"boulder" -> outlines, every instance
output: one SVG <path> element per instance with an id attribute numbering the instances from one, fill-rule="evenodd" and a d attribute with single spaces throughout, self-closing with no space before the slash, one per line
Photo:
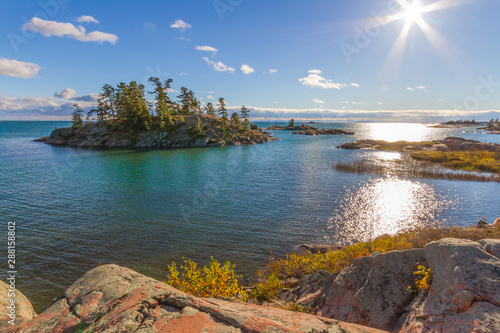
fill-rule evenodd
<path id="1" fill-rule="evenodd" d="M 323 307 L 319 310 L 318 314 L 324 317 L 332 318 L 353 323 L 364 322 L 367 318 L 361 318 L 359 312 L 353 303 L 356 294 L 365 284 L 368 276 L 372 267 L 373 256 L 361 257 L 354 260 L 352 264 L 345 268 L 338 274 L 327 292 Z"/>
<path id="2" fill-rule="evenodd" d="M 158 281 L 128 269 L 114 265 L 104 265 L 90 271 L 77 281 L 59 298 L 37 317 L 19 326 L 2 332 L 16 333 L 47 332 L 130 332 L 144 333 L 165 332 L 326 332 L 358 333 L 383 332 L 379 330 L 319 317 L 303 313 L 293 312 L 234 301 L 215 299 L 203 299 L 191 296 Z"/>
<path id="3" fill-rule="evenodd" d="M 7 329 L 13 327 L 9 322 L 13 319 L 10 315 L 10 309 L 6 308 L 11 305 L 11 300 L 15 300 L 15 320 L 13 323 L 17 326 L 23 323 L 31 320 L 36 315 L 31 304 L 28 300 L 20 291 L 13 288 L 15 295 L 12 299 L 9 295 L 11 291 L 10 285 L 0 280 L 0 330 Z"/>
<path id="4" fill-rule="evenodd" d="M 478 243 L 490 254 L 500 259 L 500 240 L 498 239 L 483 239 L 485 240 L 480 240 Z"/>
<path id="5" fill-rule="evenodd" d="M 432 282 L 428 293 L 423 291 L 406 310 L 406 314 L 402 316 L 392 332 L 426 332 L 430 331 L 451 332 L 500 332 L 500 260 L 491 254 L 479 243 L 467 240 L 455 239 L 444 239 L 430 243 L 425 246 L 425 255 L 432 270 Z M 481 242 L 488 247 L 497 243 L 486 240 Z"/>
<path id="6" fill-rule="evenodd" d="M 287 290 L 280 295 L 281 300 L 286 303 L 295 303 L 306 308 L 310 308 L 312 313 L 317 313 L 324 305 L 326 295 L 330 288 L 337 274 L 332 274 L 325 271 L 319 271 L 306 276 L 303 280 L 300 286 L 298 286 L 290 290 Z"/>
<path id="7" fill-rule="evenodd" d="M 364 257 L 356 259 L 353 264 L 341 271 L 330 288 L 323 307 L 320 311 L 320 315 L 337 319 L 361 324 L 386 330 L 391 330 L 408 305 L 412 302 L 414 296 L 406 289 L 413 284 L 414 278 L 413 272 L 416 270 L 417 262 L 425 264 L 424 249 L 413 249 L 415 250 L 395 251 L 383 254 L 376 253 L 369 257 Z"/>

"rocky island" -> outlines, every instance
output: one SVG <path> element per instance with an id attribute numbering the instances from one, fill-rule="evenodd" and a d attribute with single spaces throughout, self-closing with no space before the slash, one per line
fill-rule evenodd
<path id="1" fill-rule="evenodd" d="M 165 129 L 143 131 L 139 133 L 131 133 L 124 130 L 122 124 L 114 122 L 106 121 L 89 123 L 77 128 L 72 127 L 56 129 L 47 137 L 35 140 L 41 142 L 54 145 L 84 147 L 94 147 L 113 148 L 122 147 L 171 149 L 178 148 L 211 147 L 218 146 L 265 143 L 277 139 L 269 135 L 256 130 L 241 130 L 239 125 L 229 120 L 226 134 L 221 127 L 222 118 L 215 116 L 203 115 L 184 116 L 183 122 L 177 122 Z"/>
<path id="2" fill-rule="evenodd" d="M 264 143 L 277 139 L 259 130 L 257 126 L 249 121 L 250 110 L 243 106 L 239 114 L 235 112 L 229 117 L 224 99 L 220 97 L 217 111 L 210 102 L 203 109 L 193 92 L 183 87 L 177 101 L 172 101 L 168 96 L 172 79 L 163 82 L 154 77 L 149 80 L 153 84 L 155 101 L 147 101 L 145 97 L 145 87 L 133 81 L 128 84 L 121 83 L 115 87 L 104 85 L 97 99 L 97 108 L 87 112 L 87 123 L 83 119 L 83 111 L 76 103 L 71 127 L 56 129 L 49 136 L 34 140 L 49 144 L 67 146 L 115 148 L 122 147 L 149 148 L 185 148 Z"/>
<path id="3" fill-rule="evenodd" d="M 352 135 L 355 133 L 340 129 L 319 129 L 315 127 L 303 124 L 301 125 L 295 125 L 294 120 L 292 118 L 287 126 L 280 126 L 274 125 L 270 127 L 264 128 L 262 129 L 267 130 L 273 130 L 294 131 L 290 134 L 301 135 L 307 135 L 311 136 L 322 135 Z"/>

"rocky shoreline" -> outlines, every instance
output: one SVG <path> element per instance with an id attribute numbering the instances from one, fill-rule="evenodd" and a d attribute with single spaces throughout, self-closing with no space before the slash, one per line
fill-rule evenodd
<path id="1" fill-rule="evenodd" d="M 126 147 L 143 148 L 173 149 L 178 148 L 212 147 L 219 146 L 266 143 L 278 139 L 257 130 L 240 130 L 238 126 L 230 122 L 225 136 L 220 124 L 220 117 L 201 114 L 184 117 L 184 122 L 180 122 L 164 131 L 147 131 L 135 134 L 124 132 L 119 123 L 106 121 L 89 123 L 80 128 L 74 129 L 70 127 L 57 129 L 52 132 L 49 137 L 44 137 L 34 141 L 42 142 L 53 145 L 81 147 L 122 148 Z M 193 133 L 192 127 L 200 118 L 200 125 L 203 135 Z"/>
<path id="2" fill-rule="evenodd" d="M 443 140 L 433 141 L 415 142 L 401 141 L 391 142 L 380 140 L 360 140 L 353 142 L 347 143 L 337 146 L 337 148 L 350 149 L 369 149 L 378 150 L 401 151 L 423 150 L 426 151 L 463 151 L 478 150 L 494 152 L 500 152 L 500 144 L 492 143 L 484 143 L 479 141 L 457 137 L 448 137 Z"/>
<path id="3" fill-rule="evenodd" d="M 183 293 L 161 282 L 116 265 L 103 265 L 89 271 L 37 316 L 27 300 L 18 302 L 17 326 L 11 327 L 4 312 L 0 314 L 0 333 L 62 332 L 136 332 L 140 333 L 161 332 L 344 332 L 500 332 L 500 239 L 486 239 L 476 242 L 462 239 L 446 238 L 427 244 L 425 248 L 390 252 L 382 254 L 377 252 L 357 259 L 338 273 L 319 271 L 305 277 L 296 288 L 281 291 L 281 300 L 311 308 L 312 315 L 246 303 L 233 299 L 202 299 Z M 432 271 L 429 287 L 418 292 L 411 292 L 408 287 L 414 285 L 416 265 L 422 265 Z M 7 284 L 0 284 L 0 305 L 6 305 Z M 18 292 L 18 299 L 22 300 L 24 296 Z"/>

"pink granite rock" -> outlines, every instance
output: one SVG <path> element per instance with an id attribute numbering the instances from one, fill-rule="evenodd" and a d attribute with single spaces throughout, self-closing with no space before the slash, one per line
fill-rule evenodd
<path id="1" fill-rule="evenodd" d="M 146 333 L 169 332 L 296 332 L 365 333 L 382 331 L 353 324 L 346 323 L 302 313 L 293 312 L 239 302 L 232 302 L 224 300 L 197 298 L 181 292 L 165 284 L 137 273 L 129 269 L 113 265 L 104 265 L 91 270 L 75 283 L 57 300 L 36 318 L 12 329 L 0 331 L 9 333 L 60 332 L 129 332 Z"/>

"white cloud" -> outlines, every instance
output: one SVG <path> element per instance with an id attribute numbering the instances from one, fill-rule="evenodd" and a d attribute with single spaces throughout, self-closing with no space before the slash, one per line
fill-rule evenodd
<path id="1" fill-rule="evenodd" d="M 359 84 L 355 83 L 354 83 L 349 84 L 353 87 L 355 87 L 359 88 L 360 87 Z"/>
<path id="2" fill-rule="evenodd" d="M 254 72 L 254 69 L 251 67 L 245 64 L 243 64 L 240 69 L 245 75 L 246 75 L 250 74 Z"/>
<path id="3" fill-rule="evenodd" d="M 325 101 L 315 98 L 313 100 L 314 103 L 323 104 L 325 103 Z"/>
<path id="4" fill-rule="evenodd" d="M 209 95 L 205 98 L 212 100 L 216 99 L 215 98 L 214 96 L 210 94 L 211 95 Z"/>
<path id="5" fill-rule="evenodd" d="M 420 90 L 424 90 L 427 88 L 424 86 L 417 86 L 416 88 Z"/>
<path id="6" fill-rule="evenodd" d="M 389 85 L 385 84 L 381 86 L 381 89 L 383 90 L 387 90 L 391 87 Z"/>
<path id="7" fill-rule="evenodd" d="M 4 58 L 0 57 L 0 75 L 2 75 L 23 78 L 29 78 L 37 76 L 39 71 L 42 68 L 38 65 L 33 63 L 17 61 L 18 60 Z"/>
<path id="8" fill-rule="evenodd" d="M 214 56 L 218 51 L 219 50 L 215 48 L 210 46 L 198 46 L 198 44 L 195 48 L 195 50 L 201 51 L 212 52 L 214 53 Z"/>
<path id="9" fill-rule="evenodd" d="M 74 109 L 72 106 L 75 101 L 78 102 L 80 107 L 87 110 L 96 107 L 96 101 L 99 94 L 90 94 L 83 96 L 75 97 L 70 100 L 66 100 L 55 97 L 42 97 L 26 96 L 22 97 L 2 96 L 0 94 L 0 116 L 4 117 L 7 119 L 63 119 L 70 119 L 70 116 Z"/>
<path id="10" fill-rule="evenodd" d="M 170 26 L 171 28 L 180 29 L 182 31 L 183 31 L 192 27 L 190 24 L 182 20 L 178 19 Z"/>
<path id="11" fill-rule="evenodd" d="M 81 23 L 95 23 L 99 24 L 100 22 L 100 21 L 91 16 L 83 15 L 76 19 L 76 22 Z"/>
<path id="12" fill-rule="evenodd" d="M 377 102 L 378 105 L 383 105 L 385 103 L 381 102 Z"/>
<path id="13" fill-rule="evenodd" d="M 405 88 L 409 91 L 413 91 L 413 88 L 409 87 L 407 87 Z"/>
<path id="14" fill-rule="evenodd" d="M 318 87 L 326 89 L 340 89 L 351 86 L 350 85 L 341 83 L 334 83 L 332 80 L 323 78 L 320 74 L 322 73 L 321 70 L 313 69 L 308 71 L 309 75 L 304 78 L 300 78 L 299 80 L 303 85 L 313 87 Z M 357 86 L 357 84 L 353 83 L 352 86 Z"/>
<path id="15" fill-rule="evenodd" d="M 219 61 L 220 62 L 215 62 L 206 57 L 201 58 L 208 63 L 206 64 L 208 64 L 213 67 L 214 70 L 220 72 L 224 72 L 228 71 L 229 72 L 234 73 L 235 69 L 226 65 Z"/>
<path id="16" fill-rule="evenodd" d="M 347 101 L 342 101 L 339 103 L 344 104 L 349 104 L 349 102 Z"/>
<path id="17" fill-rule="evenodd" d="M 190 74 L 187 72 L 183 72 L 179 73 L 179 76 L 184 76 Z"/>
<path id="18" fill-rule="evenodd" d="M 53 36 L 66 37 L 85 42 L 108 42 L 114 46 L 119 39 L 117 35 L 96 31 L 87 33 L 86 29 L 80 25 L 77 27 L 70 23 L 64 23 L 53 21 L 44 20 L 40 18 L 34 17 L 27 23 L 23 25 L 22 29 L 32 31 L 38 32 L 47 37 Z"/>
<path id="19" fill-rule="evenodd" d="M 71 99 L 75 97 L 76 95 L 76 91 L 72 89 L 68 88 L 67 88 L 63 90 L 64 91 L 54 93 L 54 97 L 56 97 L 64 99 Z"/>
<path id="20" fill-rule="evenodd" d="M 276 69 L 270 69 L 269 72 L 270 74 L 274 74 L 278 72 L 278 70 Z"/>

